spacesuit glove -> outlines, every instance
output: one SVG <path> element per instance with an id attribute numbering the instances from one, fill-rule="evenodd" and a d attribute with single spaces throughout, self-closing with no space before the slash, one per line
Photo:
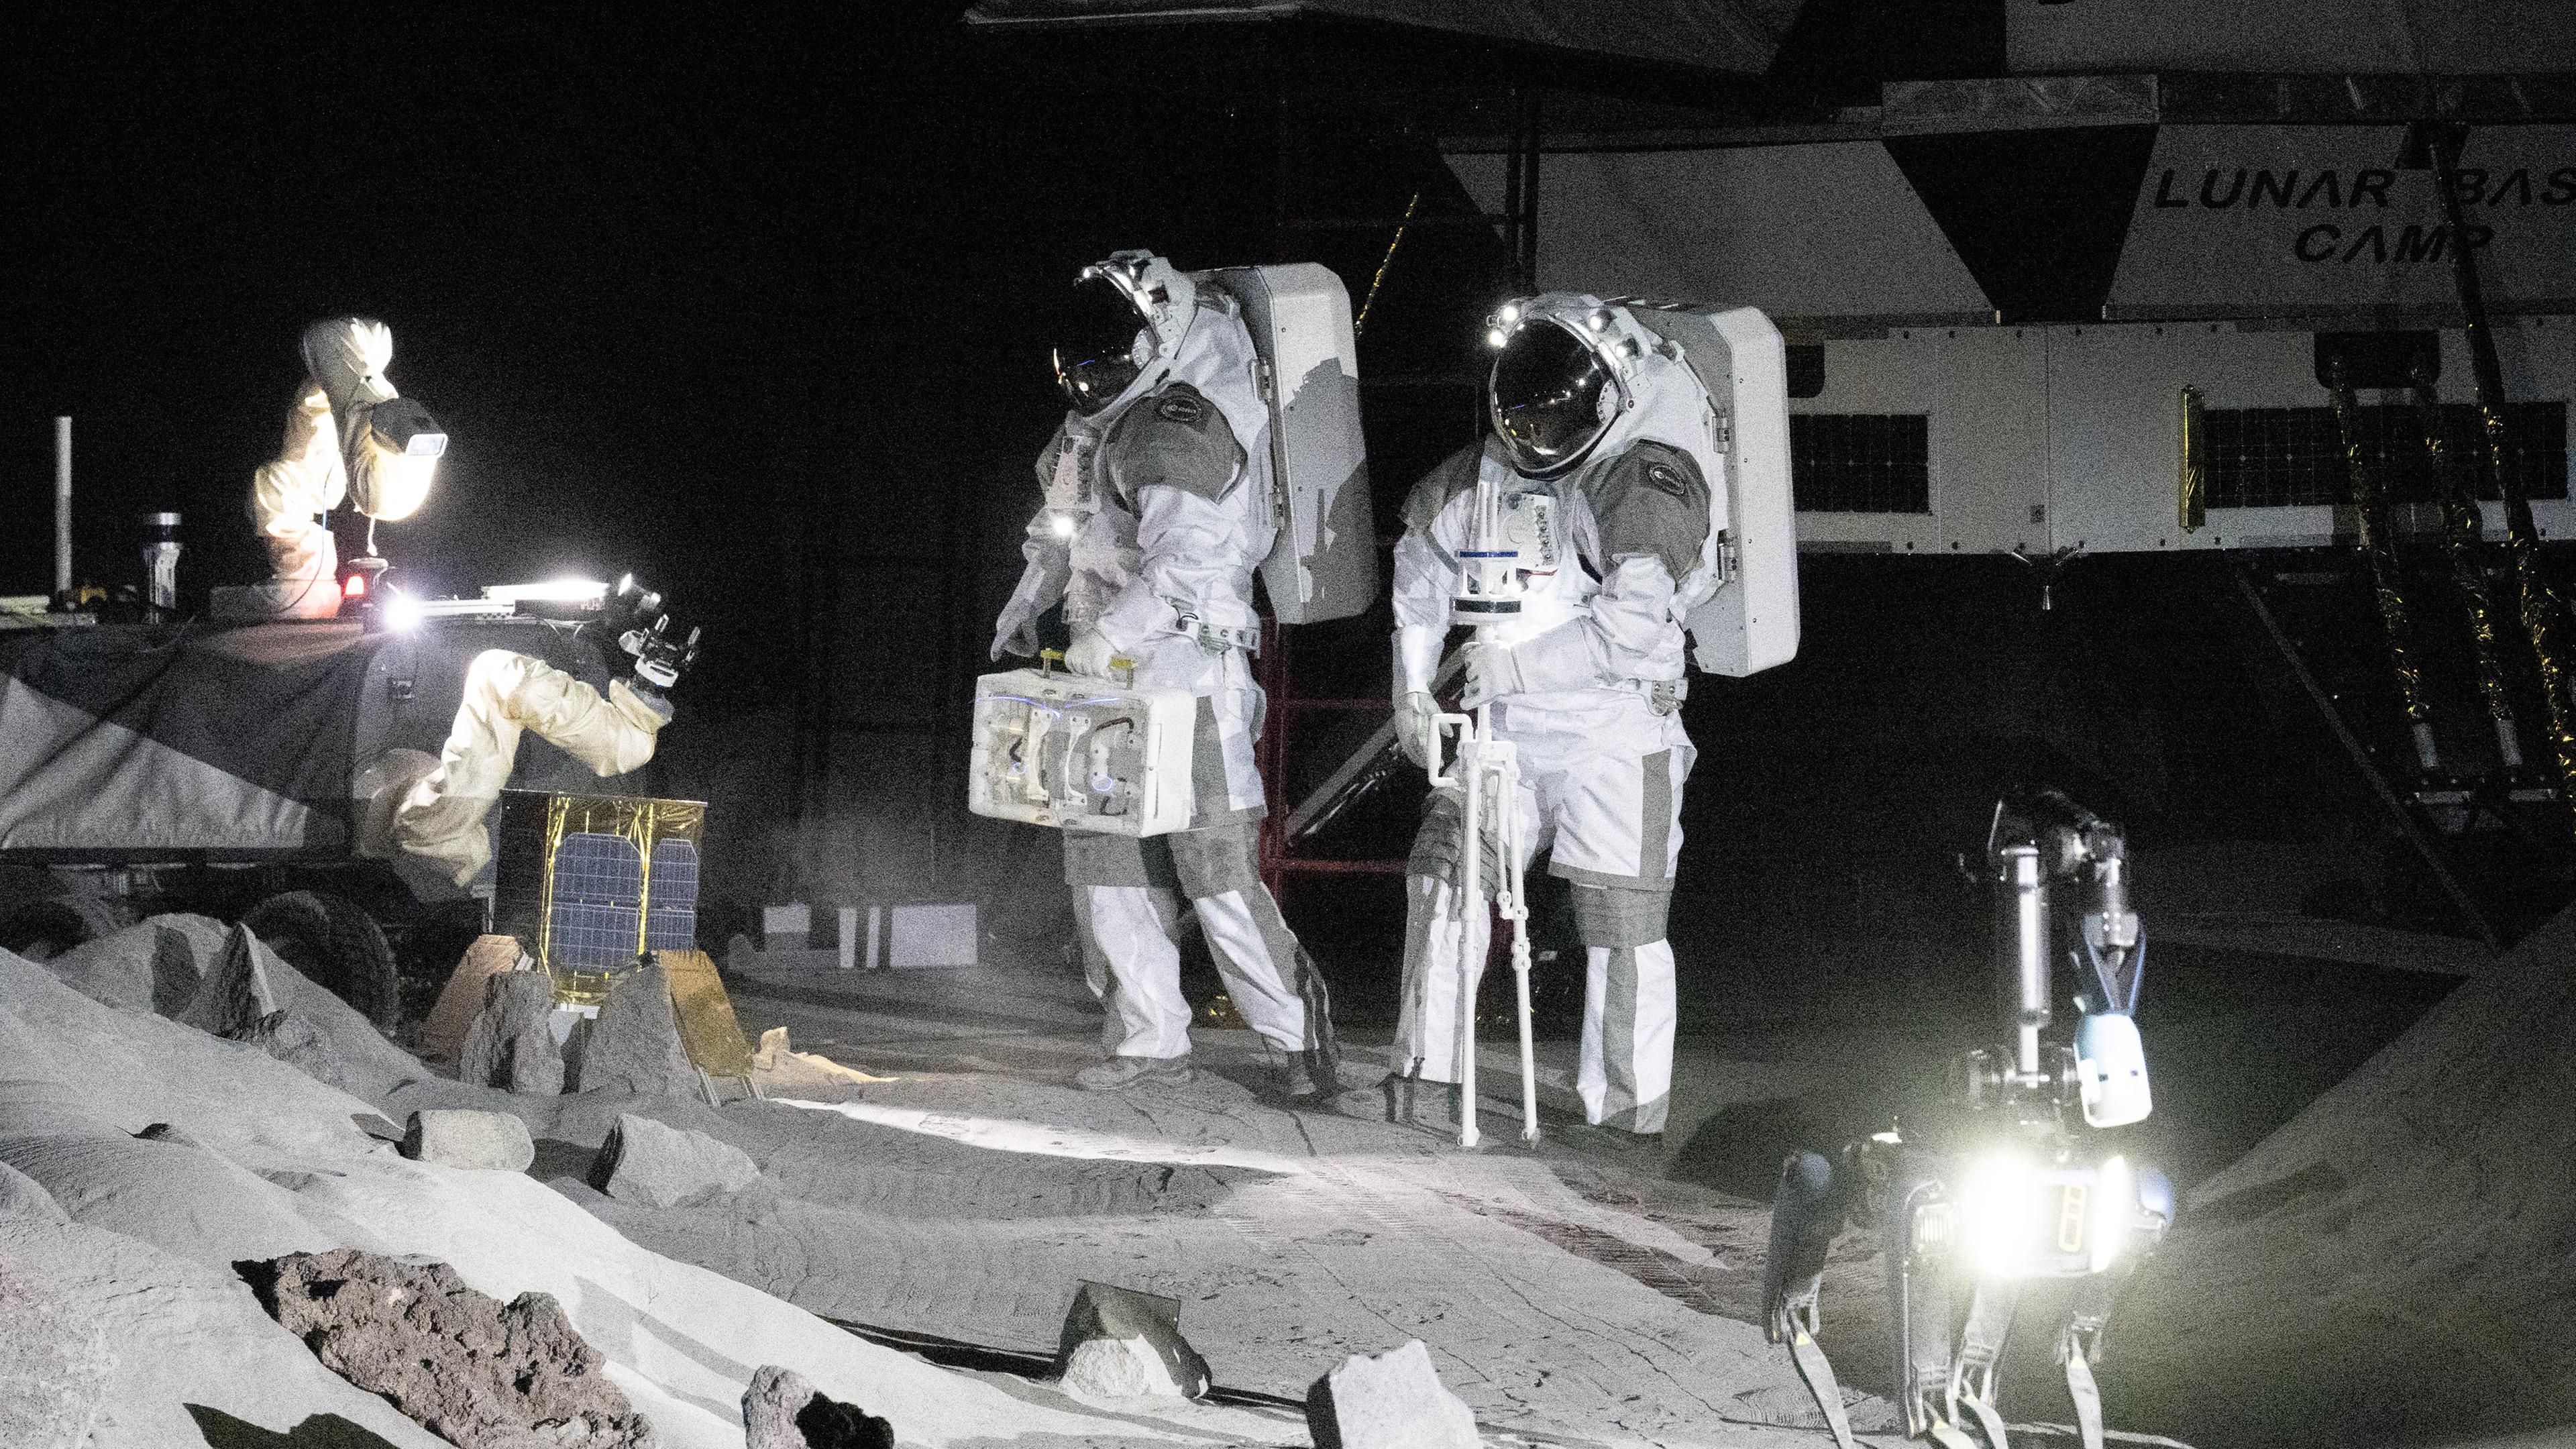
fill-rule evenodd
<path id="1" fill-rule="evenodd" d="M 1528 692 L 1516 657 L 1510 647 L 1476 640 L 1466 644 L 1466 667 L 1461 699 L 1461 709 L 1471 711 L 1498 697 Z"/>
<path id="2" fill-rule="evenodd" d="M 1596 687 L 1605 682 L 1594 658 L 1585 620 L 1575 619 L 1507 648 L 1477 640 L 1467 646 L 1467 679 L 1461 707 L 1471 709 L 1500 696 L 1540 694 Z"/>
<path id="3" fill-rule="evenodd" d="M 1429 768 L 1439 754 L 1437 715 L 1439 711 L 1435 697 L 1428 693 L 1416 691 L 1402 694 L 1395 702 L 1395 740 L 1404 757 L 1418 768 Z"/>
<path id="4" fill-rule="evenodd" d="M 1065 653 L 1064 666 L 1072 673 L 1103 678 L 1109 677 L 1114 650 L 1108 639 L 1096 629 L 1084 629 L 1075 634 Z"/>

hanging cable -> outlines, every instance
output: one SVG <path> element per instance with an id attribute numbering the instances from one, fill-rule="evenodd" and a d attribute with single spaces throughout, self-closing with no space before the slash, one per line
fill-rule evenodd
<path id="1" fill-rule="evenodd" d="M 1404 239 L 1422 194 L 1417 190 L 1413 195 L 1375 274 L 1354 324 L 1354 337 L 1364 334 L 1365 324 L 1393 260 Z"/>

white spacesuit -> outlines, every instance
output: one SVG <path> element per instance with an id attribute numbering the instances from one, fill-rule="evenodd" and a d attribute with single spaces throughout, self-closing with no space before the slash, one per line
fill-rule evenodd
<path id="1" fill-rule="evenodd" d="M 1060 600 L 1073 636 L 1065 664 L 1080 674 L 1109 675 L 1115 660 L 1131 664 L 1136 688 L 1185 690 L 1199 699 L 1193 772 L 1196 806 L 1190 830 L 1145 839 L 1066 831 L 1065 866 L 1094 988 L 1107 1001 L 1109 1062 L 1083 1070 L 1077 1081 L 1091 1089 L 1188 1080 L 1189 1012 L 1171 934 L 1180 895 L 1191 901 L 1234 1004 L 1277 1056 L 1285 1093 L 1293 1097 L 1333 1092 L 1335 1048 L 1323 984 L 1257 873 L 1257 830 L 1266 805 L 1254 753 L 1266 703 L 1249 664 L 1259 638 L 1252 577 L 1274 544 L 1268 404 L 1261 395 L 1254 343 L 1229 299 L 1145 252 L 1122 252 L 1084 272 L 1055 357 L 1058 382 L 1074 407 L 1036 464 L 1047 502 L 1027 528 L 1024 575 L 998 622 L 992 655 L 1037 653 L 1036 621 Z"/>
<path id="2" fill-rule="evenodd" d="M 1708 396 L 1679 353 L 1598 299 L 1554 294 L 1506 307 L 1491 384 L 1489 436 L 1428 473 L 1411 494 L 1394 560 L 1395 682 L 1400 739 L 1417 764 L 1439 745 L 1432 735 L 1433 681 L 1451 618 L 1480 473 L 1494 481 L 1525 577 L 1521 610 L 1470 646 L 1466 707 L 1490 699 L 1495 735 L 1518 746 L 1520 836 L 1530 854 L 1552 848 L 1551 873 L 1571 882 L 1576 930 L 1586 950 L 1585 1004 L 1577 1086 L 1588 1121 L 1649 1135 L 1663 1130 L 1677 1005 L 1666 917 L 1682 836 L 1678 812 L 1695 753 L 1677 711 L 1686 689 L 1685 617 L 1719 585 L 1720 537 L 1710 479 L 1724 477 L 1712 447 Z M 1406 986 L 1393 1063 L 1397 1076 L 1452 1083 L 1459 1081 L 1459 992 L 1473 990 L 1487 956 L 1485 912 L 1458 907 L 1463 809 L 1454 790 L 1434 792 L 1409 863 Z"/>
<path id="3" fill-rule="evenodd" d="M 344 316 L 312 323 L 303 334 L 301 349 L 308 377 L 290 414 L 279 457 L 255 473 L 250 512 L 271 554 L 272 572 L 265 601 L 270 612 L 297 617 L 326 617 L 338 611 L 336 546 L 329 526 L 319 518 L 347 499 L 372 521 L 408 518 L 425 500 L 445 439 L 418 404 L 401 398 L 384 373 L 393 355 L 390 331 L 381 321 Z"/>

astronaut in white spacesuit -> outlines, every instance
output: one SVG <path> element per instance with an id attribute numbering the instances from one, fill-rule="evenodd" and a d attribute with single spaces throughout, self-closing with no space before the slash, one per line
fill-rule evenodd
<path id="1" fill-rule="evenodd" d="M 1394 560 L 1395 696 L 1400 744 L 1418 765 L 1436 751 L 1434 680 L 1452 615 L 1480 472 L 1493 479 L 1526 576 L 1520 613 L 1486 628 L 1470 649 L 1464 708 L 1490 699 L 1496 737 L 1518 745 L 1520 835 L 1528 851 L 1551 850 L 1551 873 L 1568 881 L 1587 970 L 1577 1088 L 1589 1123 L 1656 1135 L 1665 1125 L 1676 1014 L 1674 961 L 1665 926 L 1682 835 L 1679 808 L 1695 754 L 1678 711 L 1687 686 L 1684 617 L 1717 587 L 1720 571 L 1707 394 L 1684 360 L 1619 308 L 1589 297 L 1551 294 L 1506 306 L 1497 315 L 1487 437 L 1435 467 L 1411 492 Z M 1484 909 L 1459 909 L 1462 803 L 1454 789 L 1434 791 L 1409 861 L 1405 996 L 1394 1052 L 1394 1077 L 1445 1084 L 1459 1081 L 1459 992 L 1474 990 L 1488 951 Z"/>
<path id="2" fill-rule="evenodd" d="M 272 558 L 272 578 L 266 586 L 266 612 L 293 617 L 328 617 L 340 610 L 334 538 L 322 516 L 349 500 L 371 522 L 406 519 L 423 504 L 447 438 L 416 401 L 402 397 L 385 375 L 393 354 L 391 332 L 382 321 L 348 315 L 315 322 L 306 329 L 300 346 L 307 376 L 292 410 L 279 456 L 255 473 L 250 511 Z"/>
<path id="3" fill-rule="evenodd" d="M 1072 637 L 1064 663 L 1076 673 L 1105 676 L 1131 666 L 1135 688 L 1186 690 L 1199 699 L 1193 766 L 1196 806 L 1190 829 L 1147 839 L 1066 831 L 1065 868 L 1093 987 L 1106 1001 L 1108 1059 L 1077 1074 L 1086 1090 L 1189 1081 L 1189 1017 L 1173 935 L 1180 897 L 1192 904 L 1233 1004 L 1274 1055 L 1283 1094 L 1295 1100 L 1334 1093 L 1336 1052 L 1324 985 L 1257 873 L 1258 826 L 1267 806 L 1254 755 L 1266 702 L 1250 668 L 1260 629 L 1252 601 L 1254 571 L 1274 545 L 1269 406 L 1260 393 L 1254 344 L 1230 299 L 1146 252 L 1122 252 L 1083 271 L 1055 349 L 1055 376 L 1072 409 L 1036 464 L 1046 503 L 1028 526 L 1023 577 L 999 619 L 991 655 L 1038 653 L 1038 618 L 1060 600 Z"/>

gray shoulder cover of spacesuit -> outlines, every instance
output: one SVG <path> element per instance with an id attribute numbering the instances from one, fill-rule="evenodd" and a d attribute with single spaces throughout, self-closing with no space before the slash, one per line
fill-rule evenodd
<path id="1" fill-rule="evenodd" d="M 1677 584 L 1699 565 L 1711 525 L 1711 493 L 1698 465 L 1681 449 L 1650 440 L 1639 442 L 1582 480 L 1597 522 L 1604 569 L 1619 558 L 1642 555 L 1657 557 Z"/>
<path id="2" fill-rule="evenodd" d="M 1167 485 L 1218 502 L 1233 490 L 1243 473 L 1244 454 L 1222 412 L 1188 383 L 1173 383 L 1122 413 L 1103 440 L 1100 462 L 1102 476 L 1116 495 L 1132 507 L 1142 488 Z"/>

